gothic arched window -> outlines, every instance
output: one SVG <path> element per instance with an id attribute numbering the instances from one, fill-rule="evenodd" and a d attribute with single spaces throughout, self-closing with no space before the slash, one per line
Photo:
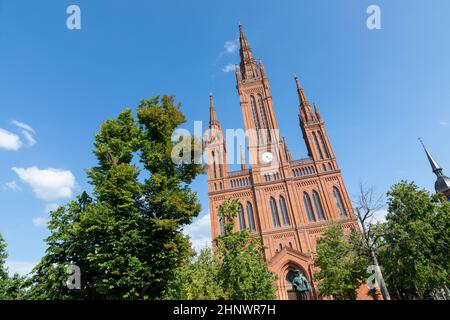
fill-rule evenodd
<path id="1" fill-rule="evenodd" d="M 257 113 L 256 104 L 254 96 L 250 96 L 251 104 L 252 114 L 255 126 L 255 128 L 258 132 L 260 128 L 261 128 L 258 117 Z"/>
<path id="2" fill-rule="evenodd" d="M 270 141 L 271 141 L 270 133 L 269 130 L 267 114 L 266 113 L 263 102 L 262 97 L 259 93 L 258 95 L 258 103 L 261 116 L 262 120 L 262 128 L 267 130 L 266 131 L 264 134 L 267 136 L 269 142 Z"/>
<path id="3" fill-rule="evenodd" d="M 272 214 L 273 223 L 275 227 L 280 227 L 280 222 L 277 207 L 275 199 L 271 198 L 270 201 L 271 212 Z"/>
<path id="4" fill-rule="evenodd" d="M 215 152 L 213 151 L 211 152 L 213 164 L 213 176 L 215 180 L 217 177 L 216 167 Z"/>
<path id="5" fill-rule="evenodd" d="M 317 214 L 319 220 L 325 220 L 324 212 L 322 207 L 319 195 L 316 191 L 313 191 L 313 199 L 315 206 Z"/>
<path id="6" fill-rule="evenodd" d="M 245 220 L 244 211 L 242 204 L 239 204 L 238 217 L 240 230 L 242 231 L 246 229 L 246 224 Z"/>
<path id="7" fill-rule="evenodd" d="M 336 187 L 333 187 L 333 194 L 335 201 L 337 207 L 339 212 L 340 216 L 346 216 L 345 209 L 345 207 L 344 207 L 340 192 L 339 191 Z"/>
<path id="8" fill-rule="evenodd" d="M 254 218 L 251 202 L 247 202 L 246 206 L 247 212 L 247 217 L 250 231 L 254 232 L 255 231 L 256 231 L 255 223 Z"/>
<path id="9" fill-rule="evenodd" d="M 303 195 L 305 208 L 307 213 L 308 219 L 310 221 L 316 221 L 313 210 L 311 200 L 309 195 L 305 192 Z"/>
<path id="10" fill-rule="evenodd" d="M 290 225 L 289 217 L 288 216 L 287 212 L 286 203 L 284 197 L 280 196 L 279 201 L 280 208 L 283 222 L 284 225 Z"/>
<path id="11" fill-rule="evenodd" d="M 315 132 L 312 132 L 313 137 L 316 145 L 316 147 L 319 153 L 320 159 L 324 159 L 323 158 L 322 150 L 321 150 L 317 136 Z"/>
<path id="12" fill-rule="evenodd" d="M 222 165 L 221 166 L 220 161 L 218 166 L 219 168 L 219 177 L 222 177 L 223 176 Z"/>
<path id="13" fill-rule="evenodd" d="M 222 213 L 222 209 L 223 208 L 219 207 L 218 212 L 219 221 L 220 231 L 220 235 L 225 235 L 225 231 L 223 218 Z"/>
<path id="14" fill-rule="evenodd" d="M 318 131 L 319 136 L 322 144 L 322 146 L 325 152 L 327 158 L 330 158 L 330 155 L 324 139 L 323 135 L 321 131 Z"/>

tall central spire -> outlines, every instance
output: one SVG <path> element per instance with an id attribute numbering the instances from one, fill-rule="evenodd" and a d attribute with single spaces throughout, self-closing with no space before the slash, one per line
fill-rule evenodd
<path id="1" fill-rule="evenodd" d="M 261 74 L 256 61 L 253 56 L 253 54 L 248 41 L 244 33 L 242 25 L 239 25 L 239 29 L 240 35 L 239 39 L 240 43 L 240 70 L 242 75 L 242 79 L 245 80 L 257 79 L 261 77 Z"/>

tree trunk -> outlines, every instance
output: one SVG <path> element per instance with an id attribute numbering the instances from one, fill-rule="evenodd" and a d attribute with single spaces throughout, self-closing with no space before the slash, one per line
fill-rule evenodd
<path id="1" fill-rule="evenodd" d="M 445 285 L 444 284 L 444 288 L 445 296 L 446 300 L 450 300 L 450 292 L 449 288 Z"/>
<path id="2" fill-rule="evenodd" d="M 372 246 L 370 246 L 370 241 L 368 238 L 366 228 L 364 224 L 364 221 L 362 221 L 361 224 L 364 239 L 369 250 L 371 255 L 372 261 L 376 268 L 377 276 L 377 280 L 379 283 L 380 289 L 384 300 L 391 300 L 391 298 L 389 292 L 387 288 L 382 274 L 379 265 L 375 252 Z"/>

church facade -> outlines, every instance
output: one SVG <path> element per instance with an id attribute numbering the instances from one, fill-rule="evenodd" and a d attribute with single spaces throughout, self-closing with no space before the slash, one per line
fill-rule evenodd
<path id="1" fill-rule="evenodd" d="M 312 288 L 307 299 L 319 299 L 320 295 L 313 281 L 314 268 L 313 261 L 318 239 L 326 227 L 332 223 L 338 222 L 348 231 L 358 225 L 325 124 L 316 105 L 311 105 L 297 77 L 295 79 L 299 101 L 299 121 L 303 139 L 308 151 L 308 156 L 302 159 L 293 159 L 289 150 L 285 139 L 280 136 L 268 78 L 262 62 L 256 62 L 242 26 L 240 26 L 240 64 L 236 66 L 237 89 L 245 127 L 248 154 L 250 166 L 245 165 L 244 150 L 241 150 L 242 163 L 240 170 L 230 171 L 227 162 L 227 153 L 223 130 L 218 119 L 212 95 L 210 97 L 210 134 L 205 143 L 205 153 L 212 160 L 207 163 L 208 186 L 212 232 L 213 239 L 224 232 L 219 213 L 222 202 L 228 199 L 236 199 L 240 205 L 238 217 L 235 223 L 236 230 L 248 229 L 259 238 L 265 247 L 265 259 L 270 270 L 278 275 L 277 292 L 277 299 L 293 299 L 297 298 L 292 288 L 292 280 L 296 270 L 300 270 L 311 284 Z"/>

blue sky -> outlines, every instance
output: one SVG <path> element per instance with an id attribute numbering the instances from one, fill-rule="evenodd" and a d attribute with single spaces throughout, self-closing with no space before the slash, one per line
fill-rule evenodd
<path id="1" fill-rule="evenodd" d="M 42 240 L 49 234 L 42 224 L 48 216 L 48 210 L 66 202 L 83 190 L 90 190 L 84 170 L 96 163 L 91 151 L 94 135 L 103 120 L 116 116 L 125 107 L 136 107 L 140 99 L 159 94 L 175 94 L 189 120 L 185 127 L 193 131 L 193 120 L 208 121 L 208 92 L 214 92 L 218 116 L 224 128 L 239 128 L 243 126 L 233 72 L 226 72 L 226 65 L 238 63 L 238 55 L 229 44 L 237 39 L 239 21 L 243 24 L 256 57 L 263 59 L 268 74 L 281 133 L 286 137 L 294 158 L 305 157 L 306 151 L 297 121 L 298 103 L 293 76 L 298 75 L 309 99 L 319 106 L 351 196 L 356 195 L 359 181 L 364 181 L 383 193 L 394 183 L 402 179 L 413 180 L 422 187 L 433 190 L 434 177 L 417 140 L 421 136 L 440 164 L 450 173 L 450 155 L 448 144 L 450 129 L 450 60 L 449 21 L 450 2 L 446 0 L 417 1 L 346 0 L 338 1 L 315 0 L 255 1 L 120 1 L 100 0 L 66 1 L 62 0 L 42 1 L 0 0 L 0 231 L 8 242 L 10 270 L 23 272 L 39 260 L 46 248 Z M 202 175 L 193 184 L 204 207 L 201 216 L 188 230 L 198 246 L 208 240 L 209 228 L 206 177 Z M 370 30 L 366 27 L 367 7 L 376 3 L 381 9 L 382 30 Z M 68 30 L 66 9 L 71 3 L 81 7 L 81 30 Z"/>

